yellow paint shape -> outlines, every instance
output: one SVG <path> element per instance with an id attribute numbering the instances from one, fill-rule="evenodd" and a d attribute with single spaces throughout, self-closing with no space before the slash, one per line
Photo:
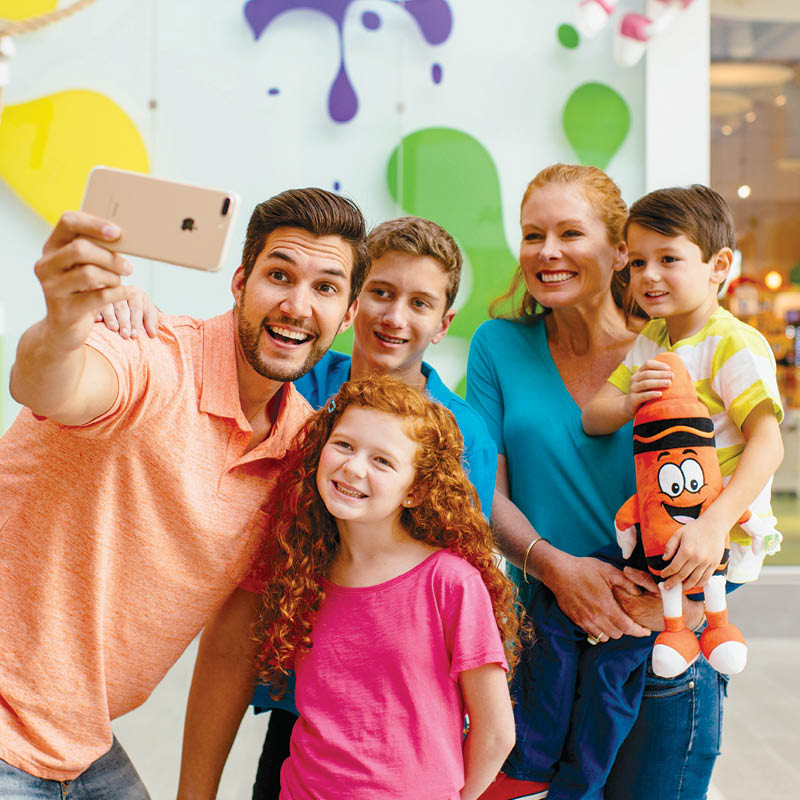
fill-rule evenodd
<path id="1" fill-rule="evenodd" d="M 86 90 L 67 90 L 25 103 L 5 106 L 0 119 L 0 177 L 36 212 L 53 224 L 65 210 L 79 208 L 88 174 L 95 165 L 103 165 L 149 173 L 149 161 L 146 147 L 141 135 L 131 119 L 117 104 L 104 95 Z"/>
<path id="2" fill-rule="evenodd" d="M 0 0 L 0 20 L 17 21 L 32 18 L 49 12 L 55 10 L 58 6 L 58 0 Z"/>

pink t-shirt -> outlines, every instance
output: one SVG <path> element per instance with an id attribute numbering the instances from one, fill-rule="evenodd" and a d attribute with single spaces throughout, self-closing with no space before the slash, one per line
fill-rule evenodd
<path id="1" fill-rule="evenodd" d="M 444 549 L 433 554 L 415 568 L 383 584 L 360 588 L 348 588 L 325 582 L 326 597 L 314 621 L 312 650 L 296 659 L 296 703 L 301 716 L 293 730 L 289 757 L 281 772 L 281 800 L 369 800 L 423 796 L 428 800 L 457 799 L 464 782 L 462 743 L 464 705 L 458 682 L 459 672 L 491 663 L 507 666 L 490 598 L 478 571 L 462 558 Z"/>

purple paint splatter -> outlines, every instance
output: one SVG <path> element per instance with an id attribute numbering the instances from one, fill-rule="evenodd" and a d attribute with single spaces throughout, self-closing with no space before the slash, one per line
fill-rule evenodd
<path id="1" fill-rule="evenodd" d="M 347 122 L 354 117 L 358 109 L 358 99 L 346 70 L 344 49 L 343 28 L 345 13 L 352 0 L 249 0 L 244 7 L 244 15 L 257 41 L 273 20 L 286 11 L 304 9 L 319 11 L 333 20 L 337 27 L 339 39 L 340 61 L 339 69 L 329 92 L 328 107 L 331 118 L 338 122 Z M 448 38 L 452 29 L 452 13 L 447 0 L 389 0 L 407 11 L 416 21 L 424 38 L 429 44 L 438 45 Z M 365 12 L 361 21 L 368 28 L 377 21 L 376 28 L 380 23 L 380 18 L 373 12 Z"/>
<path id="2" fill-rule="evenodd" d="M 334 181 L 333 186 L 334 191 L 339 192 L 341 188 L 341 183 L 338 180 Z"/>
<path id="3" fill-rule="evenodd" d="M 442 80 L 443 74 L 442 66 L 438 63 L 434 63 L 432 66 L 432 79 L 435 84 L 439 84 Z"/>
<path id="4" fill-rule="evenodd" d="M 381 24 L 381 19 L 375 12 L 367 11 L 362 16 L 362 23 L 364 27 L 370 30 L 377 30 Z"/>
<path id="5" fill-rule="evenodd" d="M 269 89 L 268 90 L 268 94 L 271 95 L 278 95 L 280 91 L 278 87 L 273 87 Z"/>

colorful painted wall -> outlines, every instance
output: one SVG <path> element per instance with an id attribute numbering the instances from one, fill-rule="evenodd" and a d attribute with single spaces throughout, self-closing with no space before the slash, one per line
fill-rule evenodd
<path id="1" fill-rule="evenodd" d="M 430 217 L 450 229 L 465 252 L 466 268 L 451 334 L 430 355 L 450 385 L 461 386 L 470 334 L 486 316 L 487 303 L 505 288 L 516 265 L 518 203 L 527 182 L 540 167 L 558 160 L 597 164 L 609 171 L 631 201 L 645 190 L 645 66 L 620 67 L 612 59 L 615 22 L 623 12 L 643 10 L 635 0 L 622 1 L 612 22 L 589 40 L 576 31 L 574 0 L 261 0 L 187 3 L 176 0 L 98 0 L 77 14 L 37 31 L 14 36 L 16 55 L 6 62 L 9 73 L 0 125 L 0 328 L 2 347 L 3 428 L 18 410 L 7 392 L 7 374 L 20 333 L 45 312 L 32 268 L 52 224 L 63 210 L 78 207 L 87 173 L 97 163 L 238 191 L 244 203 L 226 268 L 214 275 L 139 261 L 135 278 L 166 312 L 210 316 L 230 306 L 229 284 L 251 206 L 286 187 L 319 185 L 354 197 L 371 224 L 405 212 Z M 56 0 L 0 0 L 0 22 L 34 18 L 59 6 Z"/>

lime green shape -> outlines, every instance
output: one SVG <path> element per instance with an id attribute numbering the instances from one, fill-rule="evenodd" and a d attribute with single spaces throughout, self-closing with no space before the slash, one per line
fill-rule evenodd
<path id="1" fill-rule="evenodd" d="M 390 194 L 405 213 L 430 219 L 438 223 L 453 235 L 472 265 L 473 283 L 470 296 L 458 312 L 450 328 L 450 334 L 469 340 L 477 327 L 488 318 L 488 304 L 507 290 L 518 264 L 505 239 L 499 176 L 495 164 L 486 149 L 477 139 L 457 129 L 438 127 L 419 130 L 404 137 L 392 154 L 387 165 L 387 181 Z M 463 395 L 464 380 L 458 385 L 457 391 Z"/>
<path id="2" fill-rule="evenodd" d="M 612 88 L 602 83 L 590 82 L 578 87 L 570 96 L 565 105 L 562 118 L 563 128 L 567 138 L 582 164 L 596 166 L 604 170 L 624 141 L 630 129 L 631 117 L 630 110 L 625 100 Z"/>
<path id="3" fill-rule="evenodd" d="M 569 49 L 576 49 L 580 42 L 580 37 L 576 28 L 572 25 L 565 23 L 560 25 L 557 31 L 557 37 L 562 46 Z"/>

